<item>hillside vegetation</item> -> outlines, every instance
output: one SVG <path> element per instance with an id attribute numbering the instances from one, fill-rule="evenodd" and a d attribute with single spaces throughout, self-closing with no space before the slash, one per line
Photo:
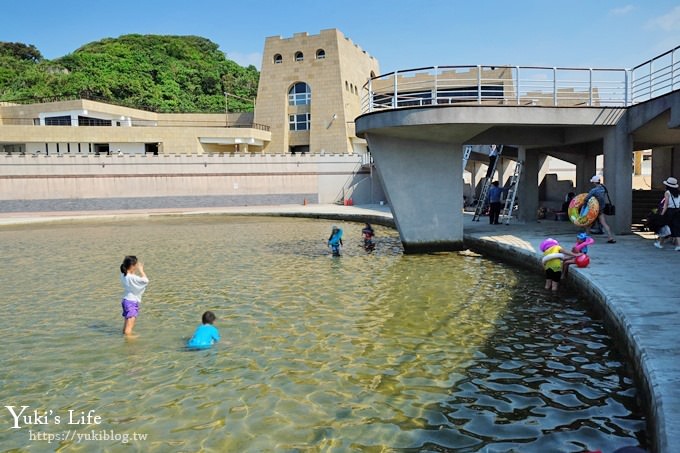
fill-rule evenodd
<path id="1" fill-rule="evenodd" d="M 225 91 L 243 98 L 252 99 L 256 96 L 259 73 L 253 65 L 245 68 L 228 59 L 216 44 L 205 38 L 193 36 L 138 35 L 134 34 L 92 42 L 63 57 L 52 60 L 46 60 L 35 46 L 21 43 L 0 42 L 0 100 L 34 99 L 65 96 L 82 95 L 108 102 L 162 112 L 225 112 Z M 229 96 L 229 111 L 252 110 L 252 104 Z"/>

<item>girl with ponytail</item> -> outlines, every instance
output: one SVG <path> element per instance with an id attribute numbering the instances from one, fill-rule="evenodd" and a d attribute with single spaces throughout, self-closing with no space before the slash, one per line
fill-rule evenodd
<path id="1" fill-rule="evenodd" d="M 121 282 L 124 289 L 122 303 L 121 302 L 124 320 L 123 335 L 131 335 L 139 310 L 139 305 L 149 280 L 144 272 L 143 263 L 139 261 L 136 256 L 125 256 L 120 268 L 121 274 Z"/>

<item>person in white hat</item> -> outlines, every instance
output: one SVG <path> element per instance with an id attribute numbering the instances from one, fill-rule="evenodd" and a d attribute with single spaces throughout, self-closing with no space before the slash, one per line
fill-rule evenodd
<path id="1" fill-rule="evenodd" d="M 606 203 L 605 197 L 608 196 L 606 187 L 602 183 L 602 176 L 598 175 L 594 175 L 589 181 L 595 185 L 589 192 L 584 202 L 586 205 L 591 198 L 594 197 L 598 200 L 599 208 L 598 220 L 608 237 L 608 243 L 616 243 L 616 240 L 612 234 L 611 230 L 606 221 L 606 216 L 603 211 Z M 590 227 L 586 227 L 586 232 L 590 235 Z"/>
<path id="2" fill-rule="evenodd" d="M 671 230 L 671 236 L 673 239 L 675 246 L 675 251 L 680 251 L 680 194 L 678 180 L 674 177 L 668 177 L 663 183 L 667 189 L 665 192 L 661 214 L 665 219 Z"/>

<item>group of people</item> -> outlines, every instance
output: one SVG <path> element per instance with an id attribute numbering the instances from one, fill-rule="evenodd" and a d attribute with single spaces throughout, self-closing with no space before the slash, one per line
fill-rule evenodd
<path id="1" fill-rule="evenodd" d="M 133 329 L 138 316 L 143 295 L 147 287 L 149 280 L 145 272 L 143 263 L 134 255 L 125 256 L 120 268 L 121 275 L 120 279 L 123 287 L 123 295 L 121 303 L 122 309 L 122 315 L 124 319 L 123 334 L 129 337 L 133 337 Z M 215 314 L 211 311 L 205 311 L 202 316 L 202 322 L 187 343 L 188 348 L 204 348 L 209 347 L 220 340 L 219 331 L 213 325 L 216 320 Z M 343 243 L 342 238 L 343 230 L 334 225 L 330 236 L 327 241 L 333 256 L 339 256 Z M 367 222 L 362 230 L 363 246 L 365 250 L 370 251 L 375 249 L 374 237 L 375 233 L 371 225 Z"/>
<path id="2" fill-rule="evenodd" d="M 569 266 L 575 264 L 581 267 L 585 267 L 589 264 L 588 251 L 588 246 L 594 242 L 591 236 L 592 223 L 584 227 L 585 231 L 578 234 L 576 238 L 576 243 L 571 250 L 566 250 L 560 246 L 557 240 L 549 238 L 541 242 L 540 249 L 543 254 L 542 261 L 545 272 L 545 289 L 557 292 L 561 278 L 567 276 Z M 595 175 L 589 180 L 593 186 L 584 199 L 583 205 L 588 206 L 590 199 L 595 198 L 598 202 L 599 210 L 594 223 L 598 223 L 602 230 L 607 236 L 607 243 L 614 244 L 616 240 L 606 220 L 608 210 L 604 206 L 608 206 L 609 196 L 607 188 L 603 184 L 601 175 Z M 575 196 L 571 191 L 562 208 L 564 212 L 568 207 L 570 202 Z"/>
<path id="3" fill-rule="evenodd" d="M 144 267 L 142 262 L 138 260 L 135 255 L 125 256 L 120 268 L 121 274 L 120 280 L 123 287 L 122 310 L 122 315 L 124 319 L 123 334 L 128 337 L 133 337 L 133 330 L 139 311 L 142 297 L 147 287 L 149 280 L 144 271 Z M 202 316 L 202 324 L 198 326 L 193 335 L 187 342 L 188 347 L 194 349 L 199 349 L 208 348 L 220 340 L 219 331 L 213 325 L 216 319 L 215 314 L 211 311 L 205 311 Z"/>
<path id="4" fill-rule="evenodd" d="M 342 237 L 344 231 L 333 224 L 332 230 L 327 242 L 333 256 L 340 256 L 343 244 Z M 363 247 L 366 251 L 370 252 L 375 249 L 375 244 L 374 239 L 375 233 L 373 228 L 369 223 L 365 223 L 365 225 L 361 232 L 363 241 Z"/>

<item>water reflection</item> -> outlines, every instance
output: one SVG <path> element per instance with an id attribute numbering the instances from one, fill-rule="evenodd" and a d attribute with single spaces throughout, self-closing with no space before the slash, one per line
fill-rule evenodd
<path id="1" fill-rule="evenodd" d="M 143 451 L 348 451 L 415 450 L 498 451 L 576 451 L 636 443 L 645 426 L 635 403 L 634 386 L 598 320 L 593 320 L 578 299 L 556 300 L 540 291 L 541 279 L 476 256 L 453 254 L 403 256 L 395 232 L 377 228 L 376 250 L 369 254 L 362 248 L 361 224 L 343 224 L 345 246 L 342 258 L 330 258 L 326 244 L 330 222 L 308 220 L 206 217 L 92 224 L 19 227 L 0 229 L 0 249 L 5 255 L 0 272 L 13 277 L 2 282 L 8 309 L 0 324 L 6 343 L 0 354 L 5 373 L 0 391 L 1 401 L 59 412 L 96 410 L 104 423 L 89 428 L 148 434 L 148 440 L 130 442 Z M 151 280 L 136 328 L 141 338 L 126 343 L 122 338 L 117 269 L 123 254 L 139 255 Z M 210 351 L 187 352 L 182 345 L 207 309 L 214 310 L 224 342 Z M 24 431 L 0 428 L 0 444 L 13 448 L 36 448 Z M 130 450 L 119 441 L 92 445 L 66 441 L 59 444 L 70 451 Z M 47 426 L 44 431 L 58 432 L 62 427 Z"/>

